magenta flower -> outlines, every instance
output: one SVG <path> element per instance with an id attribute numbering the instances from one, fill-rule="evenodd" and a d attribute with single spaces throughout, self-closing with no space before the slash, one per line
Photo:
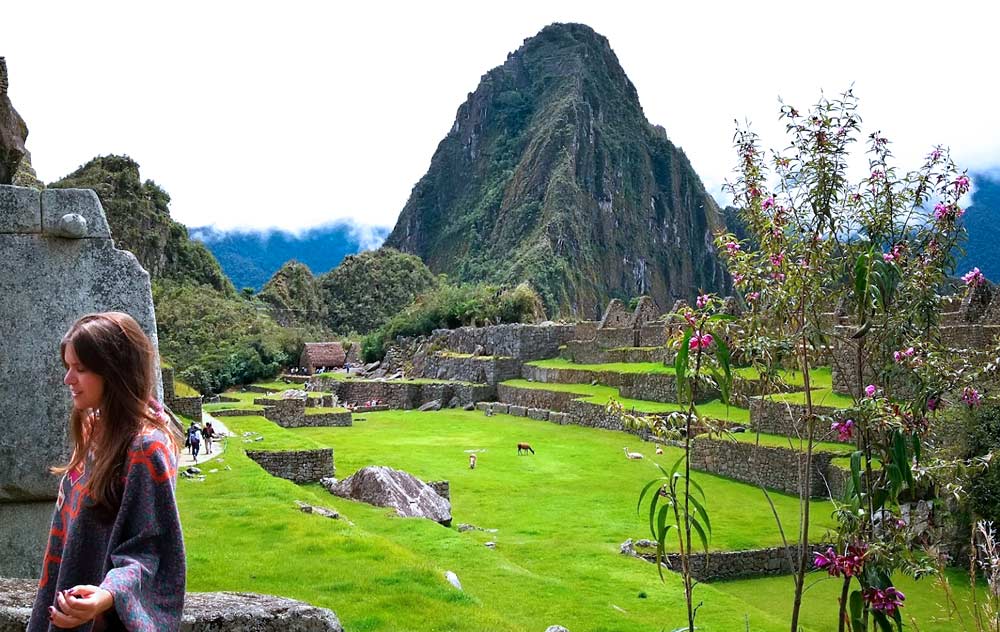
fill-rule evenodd
<path id="1" fill-rule="evenodd" d="M 875 396 L 877 392 L 877 387 L 873 384 L 869 384 L 865 389 L 866 396 L 870 398 Z"/>
<path id="2" fill-rule="evenodd" d="M 771 264 L 776 267 L 781 266 L 784 260 L 784 253 L 778 253 L 771 256 L 770 259 Z"/>
<path id="3" fill-rule="evenodd" d="M 696 323 L 695 315 L 690 311 L 686 311 L 684 315 L 685 320 L 690 326 L 695 327 Z"/>
<path id="4" fill-rule="evenodd" d="M 760 293 L 756 291 L 755 291 L 753 292 L 752 292 L 746 296 L 747 301 L 750 302 L 756 301 L 760 297 Z"/>
<path id="5" fill-rule="evenodd" d="M 936 148 L 929 154 L 928 158 L 932 161 L 938 161 L 942 156 L 942 152 L 940 148 Z"/>
<path id="6" fill-rule="evenodd" d="M 954 181 L 953 185 L 956 191 L 961 194 L 967 192 L 970 187 L 970 182 L 969 178 L 965 175 L 961 175 Z"/>
<path id="7" fill-rule="evenodd" d="M 930 397 L 927 401 L 928 410 L 933 411 L 939 410 L 944 408 L 945 404 L 944 400 L 938 397 Z"/>
<path id="8" fill-rule="evenodd" d="M 762 204 L 762 210 L 769 210 L 775 206 L 775 200 L 773 195 L 765 199 Z"/>
<path id="9" fill-rule="evenodd" d="M 854 421 L 850 419 L 842 421 L 837 421 L 831 424 L 831 430 L 838 432 L 838 439 L 841 441 L 846 441 L 852 438 L 855 425 Z"/>
<path id="10" fill-rule="evenodd" d="M 713 341 L 713 337 L 710 333 L 701 334 L 700 331 L 695 331 L 689 342 L 689 349 L 692 350 L 709 348 Z"/>
<path id="11" fill-rule="evenodd" d="M 883 178 L 885 174 L 884 173 L 884 172 L 878 169 L 876 169 L 871 172 L 870 180 L 879 180 Z"/>
<path id="12" fill-rule="evenodd" d="M 740 244 L 734 241 L 730 241 L 725 244 L 726 251 L 727 249 L 728 254 L 732 255 L 741 250 Z"/>
<path id="13" fill-rule="evenodd" d="M 915 349 L 912 346 L 907 349 L 902 351 L 897 351 L 893 352 L 893 358 L 896 363 L 900 363 L 905 359 L 913 357 L 915 353 Z"/>
<path id="14" fill-rule="evenodd" d="M 733 281 L 735 285 L 739 285 L 745 278 L 746 277 L 742 274 L 733 274 Z"/>
<path id="15" fill-rule="evenodd" d="M 968 408 L 974 408 L 979 406 L 981 402 L 981 396 L 977 389 L 971 387 L 967 387 L 963 390 L 962 401 L 970 407 Z"/>
<path id="16" fill-rule="evenodd" d="M 696 306 L 700 309 L 704 308 L 708 304 L 709 300 L 709 296 L 705 294 L 702 294 L 697 297 L 696 302 Z"/>
<path id="17" fill-rule="evenodd" d="M 974 268 L 961 277 L 965 284 L 970 287 L 976 287 L 984 283 L 986 279 L 978 267 L 974 267 Z"/>
<path id="18" fill-rule="evenodd" d="M 896 610 L 902 606 L 905 599 L 905 595 L 893 587 L 889 587 L 884 589 L 868 588 L 862 593 L 865 600 L 869 605 L 871 609 L 891 616 Z"/>
<path id="19" fill-rule="evenodd" d="M 829 569 L 836 566 L 837 555 L 832 547 L 828 547 L 826 553 L 817 551 L 815 554 L 814 566 L 819 569 Z"/>
<path id="20" fill-rule="evenodd" d="M 831 546 L 824 552 L 815 552 L 814 566 L 819 569 L 825 569 L 832 576 L 838 577 L 842 575 L 848 577 L 857 576 L 862 570 L 867 549 L 864 545 L 849 545 L 845 555 L 838 555 Z"/>

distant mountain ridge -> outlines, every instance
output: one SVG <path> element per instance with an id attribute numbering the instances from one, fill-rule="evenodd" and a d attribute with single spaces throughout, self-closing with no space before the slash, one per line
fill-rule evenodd
<path id="1" fill-rule="evenodd" d="M 420 256 L 435 273 L 445 273 L 455 280 L 508 283 L 531 282 L 540 292 L 550 313 L 596 317 L 609 299 L 651 294 L 661 309 L 669 309 L 677 298 L 692 300 L 699 289 L 726 293 L 732 285 L 712 246 L 712 233 L 725 225 L 721 212 L 682 151 L 670 142 L 664 129 L 647 122 L 636 93 L 606 38 L 581 24 L 552 24 L 530 38 L 501 65 L 485 74 L 475 92 L 459 107 L 453 127 L 437 147 L 427 172 L 416 185 L 385 245 Z M 677 98 L 697 98 L 679 88 Z"/>
<path id="2" fill-rule="evenodd" d="M 968 240 L 965 246 L 966 254 L 957 261 L 956 275 L 963 274 L 973 267 L 978 267 L 986 277 L 995 283 L 1000 283 L 1000 172 L 970 174 L 975 188 L 973 193 L 971 202 L 962 220 L 968 231 Z"/>
<path id="3" fill-rule="evenodd" d="M 192 238 L 201 242 L 213 253 L 225 272 L 237 288 L 251 287 L 258 292 L 286 262 L 293 260 L 306 265 L 317 276 L 334 268 L 347 256 L 378 247 L 389 232 L 388 227 L 370 227 L 347 221 L 340 221 L 310 229 L 299 235 L 279 230 L 270 230 L 258 232 L 238 231 L 220 231 L 211 227 L 190 228 Z"/>

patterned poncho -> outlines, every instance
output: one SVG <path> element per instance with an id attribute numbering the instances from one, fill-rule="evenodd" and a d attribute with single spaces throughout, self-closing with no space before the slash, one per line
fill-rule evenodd
<path id="1" fill-rule="evenodd" d="M 36 598 L 27 632 L 62 630 L 50 624 L 47 608 L 56 604 L 56 592 L 80 585 L 98 585 L 114 595 L 114 606 L 95 620 L 76 629 L 83 631 L 118 630 L 159 632 L 179 630 L 185 591 L 185 555 L 174 491 L 176 479 L 176 457 L 169 440 L 163 432 L 156 430 L 137 435 L 130 446 L 124 471 L 121 504 L 116 514 L 110 516 L 87 496 L 88 475 L 86 465 L 82 473 L 67 473 L 61 482 Z"/>

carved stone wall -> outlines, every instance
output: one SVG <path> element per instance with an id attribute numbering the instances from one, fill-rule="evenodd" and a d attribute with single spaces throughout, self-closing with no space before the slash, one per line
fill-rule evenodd
<path id="1" fill-rule="evenodd" d="M 805 455 L 798 451 L 780 447 L 762 446 L 728 440 L 719 440 L 700 437 L 693 441 L 689 457 L 692 468 L 756 485 L 796 495 L 799 487 L 799 470 L 805 467 Z M 826 475 L 830 462 L 836 455 L 824 452 L 814 452 L 812 459 L 812 474 L 809 495 L 816 498 L 829 498 L 829 493 L 826 484 Z"/>
<path id="2" fill-rule="evenodd" d="M 526 324 L 509 324 L 484 327 L 464 327 L 448 330 L 435 330 L 431 337 L 431 343 L 439 348 L 466 354 L 473 354 L 479 351 L 484 355 L 511 357 L 522 361 L 554 357 L 558 354 L 560 345 L 574 338 L 576 334 L 576 325 L 567 324 L 534 325 Z"/>
<path id="3" fill-rule="evenodd" d="M 412 376 L 420 378 L 441 379 L 477 383 L 495 384 L 503 381 L 520 377 L 521 361 L 514 358 L 490 356 L 457 356 L 439 353 L 435 353 L 414 359 Z"/>
<path id="4" fill-rule="evenodd" d="M 131 253 L 115 249 L 103 210 L 93 190 L 51 189 L 41 192 L 34 189 L 0 185 L 0 418 L 0 525 L 0 575 L 31 575 L 39 572 L 58 482 L 48 468 L 69 458 L 66 430 L 71 405 L 69 393 L 62 381 L 65 372 L 59 353 L 60 338 L 77 318 L 88 313 L 115 310 L 130 313 L 156 345 L 156 325 L 148 275 Z M 157 375 L 157 398 L 163 397 Z"/>
<path id="5" fill-rule="evenodd" d="M 750 413 L 751 425 L 755 431 L 767 434 L 773 434 L 791 437 L 805 437 L 805 432 L 801 422 L 805 415 L 805 406 L 758 398 L 751 398 L 750 403 Z M 831 429 L 829 423 L 817 423 L 815 430 L 815 439 L 819 441 L 840 442 L 837 433 Z M 819 406 L 814 406 L 815 414 L 833 417 L 835 419 L 844 419 L 849 414 L 843 410 Z M 853 443 L 851 439 L 844 443 Z"/>
<path id="6" fill-rule="evenodd" d="M 341 402 L 357 404 L 375 399 L 395 409 L 414 409 L 434 400 L 440 400 L 443 406 L 448 406 L 453 402 L 458 406 L 478 402 L 496 399 L 496 387 L 488 384 L 434 383 L 433 384 L 399 381 L 357 380 L 337 380 L 330 378 L 321 378 L 313 382 L 313 388 L 334 393 Z"/>
<path id="7" fill-rule="evenodd" d="M 619 299 L 612 299 L 607 306 L 600 322 L 599 329 L 608 328 L 619 328 L 628 327 L 631 315 L 626 308 L 625 304 Z"/>
<path id="8" fill-rule="evenodd" d="M 246 450 L 247 456 L 258 464 L 267 472 L 273 476 L 283 478 L 300 484 L 319 482 L 322 478 L 335 476 L 334 454 L 331 448 L 310 450 L 284 451 Z"/>

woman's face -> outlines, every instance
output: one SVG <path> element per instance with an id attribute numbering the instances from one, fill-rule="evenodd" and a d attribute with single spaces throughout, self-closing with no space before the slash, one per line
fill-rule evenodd
<path id="1" fill-rule="evenodd" d="M 72 343 L 67 343 L 64 352 L 64 363 L 68 369 L 63 381 L 70 389 L 74 406 L 77 410 L 96 409 L 100 408 L 104 391 L 104 379 L 100 376 L 81 364 L 76 354 Z"/>

